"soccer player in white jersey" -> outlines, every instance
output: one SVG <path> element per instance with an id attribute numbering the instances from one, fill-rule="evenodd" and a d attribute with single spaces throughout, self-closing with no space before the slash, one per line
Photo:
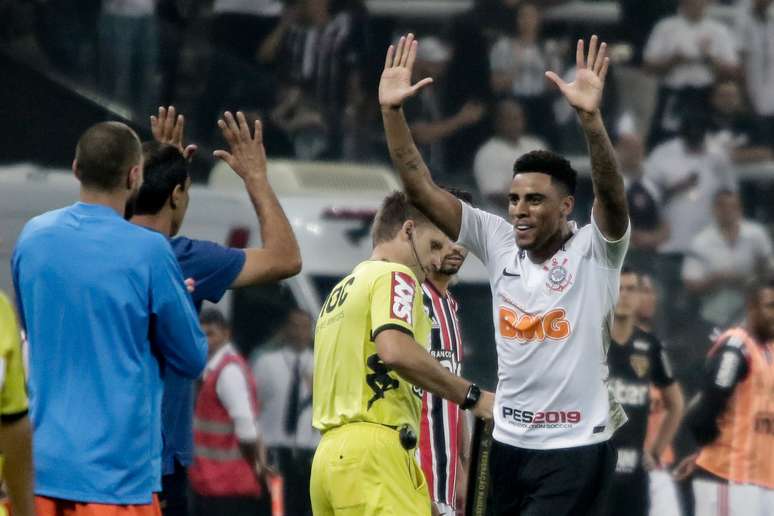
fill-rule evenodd
<path id="1" fill-rule="evenodd" d="M 390 153 L 410 200 L 447 234 L 479 257 L 488 269 L 493 297 L 493 315 L 498 355 L 498 386 L 496 391 L 494 441 L 491 457 L 493 496 L 496 514 L 547 515 L 590 515 L 601 511 L 617 458 L 608 440 L 627 417 L 610 396 L 607 386 L 606 350 L 612 313 L 618 295 L 619 273 L 629 242 L 629 223 L 624 186 L 600 112 L 600 104 L 609 63 L 605 44 L 592 37 L 586 54 L 583 41 L 578 41 L 576 79 L 568 84 L 551 71 L 546 73 L 577 113 L 589 147 L 595 197 L 590 224 L 580 228 L 569 219 L 573 209 L 576 173 L 566 159 L 546 151 L 531 152 L 516 160 L 509 196 L 509 221 L 469 206 L 435 184 L 415 145 L 401 107 L 404 101 L 432 82 L 428 77 L 413 85 L 410 77 L 418 45 L 411 33 L 389 49 L 379 88 L 379 98 Z"/>

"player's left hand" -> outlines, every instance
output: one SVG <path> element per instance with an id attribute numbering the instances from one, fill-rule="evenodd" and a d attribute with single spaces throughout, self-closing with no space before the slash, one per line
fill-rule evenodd
<path id="1" fill-rule="evenodd" d="M 214 156 L 226 162 L 242 179 L 246 181 L 257 176 L 266 176 L 267 170 L 267 160 L 262 135 L 262 123 L 256 119 L 254 129 L 255 134 L 251 135 L 250 128 L 244 113 L 238 111 L 235 118 L 228 110 L 221 119 L 217 121 L 224 138 L 230 147 L 230 152 L 223 150 L 217 150 L 213 152 Z"/>
<path id="2" fill-rule="evenodd" d="M 576 52 L 576 76 L 573 82 L 567 83 L 553 71 L 547 71 L 545 74 L 548 79 L 555 83 L 572 107 L 578 111 L 589 114 L 596 113 L 600 107 L 605 80 L 609 65 L 609 59 L 606 55 L 607 46 L 604 42 L 598 47 L 598 37 L 594 35 L 590 38 L 588 56 L 584 53 L 584 42 L 581 38 L 578 42 Z"/>
<path id="3" fill-rule="evenodd" d="M 406 36 L 401 37 L 397 45 L 390 45 L 386 56 L 385 65 L 381 77 L 378 90 L 378 96 L 380 104 L 383 108 L 399 108 L 405 100 L 416 95 L 419 91 L 433 82 L 432 78 L 424 78 L 415 84 L 411 85 L 413 68 L 417 53 L 418 43 L 411 33 Z"/>
<path id="4" fill-rule="evenodd" d="M 473 414 L 477 417 L 482 419 L 488 421 L 493 419 L 494 393 L 487 391 L 482 391 L 479 400 L 472 409 Z"/>
<path id="5" fill-rule="evenodd" d="M 187 146 L 183 146 L 185 120 L 182 114 L 177 114 L 174 105 L 167 108 L 160 106 L 158 112 L 158 116 L 151 115 L 150 120 L 152 133 L 155 140 L 160 143 L 176 146 L 186 160 L 190 160 L 196 151 L 198 146 L 192 144 Z"/>

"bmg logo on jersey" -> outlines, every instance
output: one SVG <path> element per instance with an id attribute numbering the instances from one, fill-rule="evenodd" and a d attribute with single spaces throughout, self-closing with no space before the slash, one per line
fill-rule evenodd
<path id="1" fill-rule="evenodd" d="M 503 420 L 507 423 L 530 430 L 535 429 L 559 429 L 570 428 L 581 421 L 582 417 L 581 412 L 576 410 L 568 411 L 534 411 L 503 406 L 501 410 Z"/>
<path id="2" fill-rule="evenodd" d="M 413 303 L 415 292 L 414 280 L 408 274 L 395 271 L 392 273 L 391 296 L 390 307 L 391 305 L 391 314 L 392 318 L 402 320 L 410 325 L 413 324 Z"/>
<path id="3" fill-rule="evenodd" d="M 540 315 L 520 314 L 508 307 L 502 306 L 499 309 L 499 332 L 504 339 L 515 340 L 523 344 L 543 341 L 547 339 L 554 340 L 564 340 L 570 336 L 572 329 L 570 323 L 566 318 L 566 311 L 562 308 L 557 308 Z"/>

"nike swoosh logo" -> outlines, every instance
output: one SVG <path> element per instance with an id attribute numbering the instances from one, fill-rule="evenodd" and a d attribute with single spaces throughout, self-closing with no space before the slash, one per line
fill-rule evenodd
<path id="1" fill-rule="evenodd" d="M 504 268 L 502 273 L 504 276 L 513 277 L 520 277 L 521 275 L 517 273 L 511 273 L 507 271 L 507 268 Z"/>

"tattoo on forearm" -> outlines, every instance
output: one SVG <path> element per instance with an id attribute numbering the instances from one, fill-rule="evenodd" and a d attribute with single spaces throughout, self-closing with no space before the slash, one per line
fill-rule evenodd
<path id="1" fill-rule="evenodd" d="M 401 147 L 394 150 L 394 155 L 396 163 L 399 167 L 414 172 L 418 171 L 421 169 L 423 162 L 420 154 L 415 146 L 409 146 Z"/>
<path id="2" fill-rule="evenodd" d="M 613 216 L 614 220 L 609 221 L 609 223 L 625 227 L 628 214 L 623 179 L 619 173 L 612 144 L 606 132 L 602 130 L 589 132 L 587 137 L 591 161 L 592 179 L 595 195 L 604 208 L 605 212 Z"/>

